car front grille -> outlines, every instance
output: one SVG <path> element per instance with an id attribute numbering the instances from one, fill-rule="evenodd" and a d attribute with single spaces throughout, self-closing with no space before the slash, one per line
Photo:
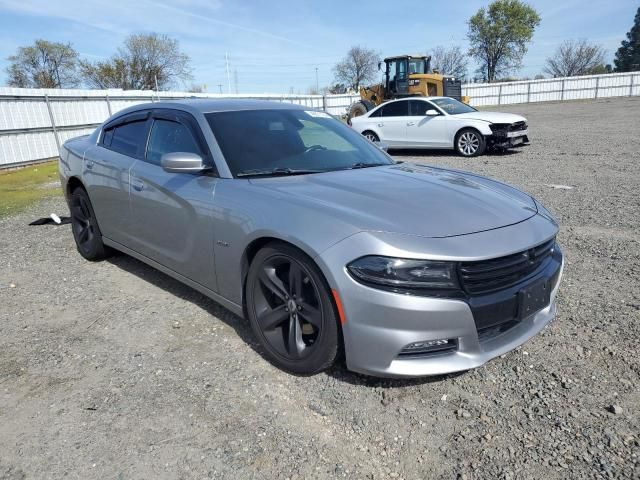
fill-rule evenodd
<path id="1" fill-rule="evenodd" d="M 514 123 L 510 125 L 509 130 L 510 131 L 519 131 L 526 130 L 527 128 L 527 123 L 524 121 L 520 121 Z"/>
<path id="2" fill-rule="evenodd" d="M 487 260 L 471 262 L 463 262 L 459 264 L 459 276 L 463 287 L 466 292 L 472 295 L 482 294 L 510 287 L 526 279 L 539 269 L 548 258 L 554 253 L 555 238 L 533 248 L 511 255 Z"/>

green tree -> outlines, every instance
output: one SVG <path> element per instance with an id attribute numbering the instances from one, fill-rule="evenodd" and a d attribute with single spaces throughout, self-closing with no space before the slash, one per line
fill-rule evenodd
<path id="1" fill-rule="evenodd" d="M 72 48 L 71 44 L 66 44 L 38 39 L 33 45 L 25 47 L 19 47 L 17 53 L 7 58 L 10 63 L 6 69 L 8 76 L 8 84 L 15 87 L 28 88 L 68 88 L 77 86 L 79 82 L 77 73 L 78 53 Z"/>
<path id="2" fill-rule="evenodd" d="M 631 29 L 627 34 L 627 40 L 623 40 L 621 43 L 621 47 L 616 51 L 614 62 L 616 71 L 619 72 L 635 71 L 640 70 L 640 8 L 638 8 L 635 16 L 634 23 Z"/>
<path id="3" fill-rule="evenodd" d="M 535 28 L 540 24 L 540 16 L 532 7 L 519 0 L 495 0 L 486 8 L 482 8 L 468 20 L 469 29 L 467 34 L 471 47 L 469 53 L 479 61 L 481 74 L 490 82 L 494 81 L 499 75 L 504 75 L 521 67 L 522 59 L 527 50 L 527 44 L 531 41 Z"/>
<path id="4" fill-rule="evenodd" d="M 127 90 L 151 90 L 157 88 L 166 89 L 174 85 L 180 80 L 185 82 L 192 79 L 190 67 L 190 59 L 188 55 L 180 51 L 178 41 L 167 36 L 154 33 L 149 34 L 136 34 L 129 36 L 113 57 L 106 61 L 90 62 L 84 60 L 80 62 L 80 71 L 86 83 L 93 88 L 121 88 Z"/>
<path id="5" fill-rule="evenodd" d="M 358 46 L 354 46 L 348 52 L 345 58 L 334 67 L 334 74 L 337 81 L 345 84 L 357 91 L 362 84 L 375 78 L 379 57 L 375 51 Z"/>

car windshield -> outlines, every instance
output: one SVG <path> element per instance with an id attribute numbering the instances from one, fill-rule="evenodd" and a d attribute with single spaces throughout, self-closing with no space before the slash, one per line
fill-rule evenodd
<path id="1" fill-rule="evenodd" d="M 236 177 L 259 175 L 284 175 L 327 172 L 327 171 L 393 164 L 393 160 L 369 141 L 340 122 L 324 112 L 293 109 L 261 109 L 208 113 L 206 117 L 232 173 Z"/>
<path id="2" fill-rule="evenodd" d="M 438 98 L 436 99 L 430 99 L 433 103 L 450 115 L 453 115 L 467 113 L 478 111 L 476 109 L 470 106 L 452 98 Z"/>

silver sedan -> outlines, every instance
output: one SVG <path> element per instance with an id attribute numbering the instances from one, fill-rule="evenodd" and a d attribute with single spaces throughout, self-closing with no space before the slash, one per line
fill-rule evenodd
<path id="1" fill-rule="evenodd" d="M 325 113 L 298 106 L 270 102 L 197 99 L 138 105 L 115 114 L 89 136 L 70 139 L 62 147 L 59 172 L 72 216 L 72 229 L 79 253 L 88 260 L 101 260 L 115 250 L 131 255 L 198 290 L 248 320 L 267 357 L 274 365 L 297 374 L 312 374 L 330 367 L 343 353 L 348 369 L 378 376 L 402 377 L 440 374 L 471 369 L 522 344 L 546 326 L 555 316 L 555 300 L 564 260 L 555 239 L 559 227 L 549 212 L 532 197 L 510 186 L 477 175 L 395 161 L 362 136 Z"/>

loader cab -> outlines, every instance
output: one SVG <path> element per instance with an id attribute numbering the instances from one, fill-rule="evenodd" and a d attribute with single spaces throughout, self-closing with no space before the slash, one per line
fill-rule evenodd
<path id="1" fill-rule="evenodd" d="M 409 95 L 410 75 L 429 73 L 430 67 L 430 57 L 424 57 L 400 56 L 398 57 L 390 57 L 384 59 L 385 66 L 384 83 L 387 98 L 395 98 Z"/>

